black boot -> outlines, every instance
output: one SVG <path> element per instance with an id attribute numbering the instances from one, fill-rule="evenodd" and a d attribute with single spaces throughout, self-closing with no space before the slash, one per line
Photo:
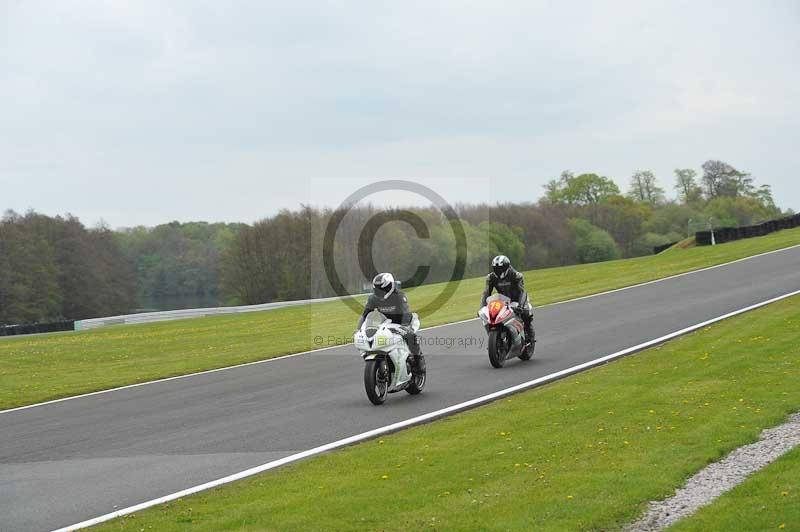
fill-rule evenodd
<path id="1" fill-rule="evenodd" d="M 426 364 L 424 356 L 420 353 L 412 356 L 412 372 L 415 374 L 419 374 L 425 372 L 426 368 Z"/>
<path id="2" fill-rule="evenodd" d="M 423 372 L 425 369 L 425 360 L 421 350 L 418 337 L 415 334 L 409 344 L 410 356 L 413 372 L 417 374 Z"/>
<path id="3" fill-rule="evenodd" d="M 524 320 L 524 327 L 525 341 L 527 345 L 532 345 L 535 340 L 533 327 L 532 326 L 532 319 L 530 320 Z"/>

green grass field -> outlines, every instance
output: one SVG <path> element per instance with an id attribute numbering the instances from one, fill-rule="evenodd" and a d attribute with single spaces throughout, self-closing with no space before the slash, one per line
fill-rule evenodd
<path id="1" fill-rule="evenodd" d="M 538 530 L 612 530 L 634 520 L 651 500 L 668 497 L 694 473 L 738 447 L 757 440 L 762 429 L 781 423 L 789 413 L 800 409 L 800 296 L 714 325 L 664 345 L 505 400 L 429 424 L 326 454 L 107 523 L 99 530 Z M 796 498 L 797 476 L 787 480 L 798 464 L 796 454 L 775 467 L 776 475 L 753 486 L 753 506 L 763 500 L 768 508 L 777 508 L 781 489 Z M 797 517 L 797 510 L 738 522 L 710 508 L 708 520 L 698 521 L 697 530 L 744 530 L 739 523 L 767 523 L 776 528 L 780 519 Z M 742 495 L 735 494 L 721 503 L 735 505 Z"/>
<path id="2" fill-rule="evenodd" d="M 191 319 L 151 324 L 114 326 L 98 330 L 4 339 L 0 340 L 0 409 L 7 408 L 134 383 L 259 360 L 320 347 L 315 336 L 349 338 L 358 317 L 341 302 L 332 302 L 254 313 Z M 726 262 L 764 252 L 800 244 L 799 228 L 713 247 L 669 250 L 657 256 L 526 272 L 526 284 L 537 306 L 631 285 Z M 452 298 L 434 314 L 423 319 L 423 327 L 474 317 L 477 309 L 483 278 L 462 281 Z M 408 291 L 412 306 L 418 309 L 434 299 L 442 290 L 441 285 L 428 285 Z"/>
<path id="3" fill-rule="evenodd" d="M 712 530 L 769 530 L 800 531 L 800 447 L 791 451 L 729 492 L 723 495 L 709 506 L 702 508 L 695 514 L 670 528 L 673 532 L 702 532 Z"/>

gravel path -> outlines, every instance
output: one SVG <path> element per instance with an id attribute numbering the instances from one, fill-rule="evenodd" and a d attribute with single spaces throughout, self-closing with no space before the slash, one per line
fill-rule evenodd
<path id="1" fill-rule="evenodd" d="M 763 468 L 784 454 L 800 444 L 800 412 L 790 416 L 789 421 L 779 426 L 764 430 L 759 441 L 736 449 L 723 459 L 708 466 L 689 479 L 684 486 L 676 491 L 675 495 L 665 500 L 651 502 L 644 516 L 623 530 L 630 532 L 650 532 L 663 530 L 683 518 L 692 514 L 701 507 L 710 503 L 716 498 L 745 480 L 747 476 Z"/>

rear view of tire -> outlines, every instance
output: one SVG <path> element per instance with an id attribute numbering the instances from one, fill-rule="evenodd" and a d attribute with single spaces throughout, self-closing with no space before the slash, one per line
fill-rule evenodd
<path id="1" fill-rule="evenodd" d="M 520 354 L 519 358 L 526 361 L 532 358 L 535 350 L 536 342 L 535 329 L 533 332 L 533 337 L 529 340 L 530 342 L 527 348 L 523 350 L 522 354 Z"/>
<path id="2" fill-rule="evenodd" d="M 509 347 L 505 331 L 498 329 L 494 329 L 489 332 L 488 343 L 488 353 L 490 362 L 493 367 L 498 369 L 503 367 L 505 362 Z"/>
<path id="3" fill-rule="evenodd" d="M 384 403 L 388 394 L 389 379 L 388 370 L 385 360 L 369 360 L 365 362 L 364 375 L 364 382 L 366 394 L 371 402 L 376 405 L 380 405 Z"/>
<path id="4" fill-rule="evenodd" d="M 415 395 L 421 393 L 424 388 L 426 381 L 426 369 L 423 362 L 422 369 L 417 373 L 413 374 L 412 378 L 405 390 L 408 394 Z"/>

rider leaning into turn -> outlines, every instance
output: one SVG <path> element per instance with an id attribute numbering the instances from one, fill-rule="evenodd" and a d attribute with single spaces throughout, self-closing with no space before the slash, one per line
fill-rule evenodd
<path id="1" fill-rule="evenodd" d="M 533 337 L 532 321 L 533 317 L 532 312 L 533 310 L 524 287 L 524 278 L 522 274 L 511 267 L 510 261 L 505 255 L 499 255 L 492 260 L 492 272 L 487 275 L 485 288 L 481 300 L 481 307 L 485 306 L 487 298 L 491 295 L 493 289 L 514 301 L 524 322 L 526 342 L 530 343 Z"/>
<path id="2" fill-rule="evenodd" d="M 406 295 L 398 288 L 397 283 L 391 273 L 380 273 L 373 278 L 373 292 L 369 297 L 358 323 L 357 330 L 361 327 L 368 314 L 374 310 L 377 310 L 393 322 L 404 326 L 403 338 L 409 348 L 413 368 L 418 369 L 424 367 L 424 358 L 422 354 L 418 337 L 411 327 L 413 317 L 409 307 Z"/>

